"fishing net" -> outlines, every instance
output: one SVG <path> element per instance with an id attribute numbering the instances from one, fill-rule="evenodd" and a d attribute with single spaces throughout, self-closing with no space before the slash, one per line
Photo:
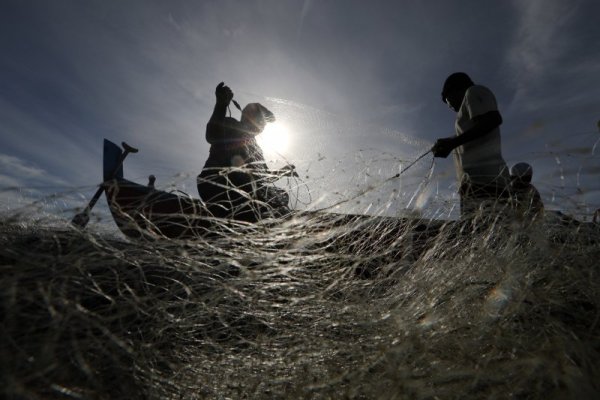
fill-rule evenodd
<path id="1" fill-rule="evenodd" d="M 433 160 L 426 156 L 403 174 L 403 169 L 427 150 L 429 144 L 406 138 L 405 154 L 389 154 L 366 147 L 359 152 L 319 155 L 302 154 L 293 160 L 299 176 L 278 181 L 290 194 L 290 203 L 303 213 L 252 223 L 213 222 L 218 235 L 169 239 L 157 232 L 132 240 L 118 233 L 105 205 L 99 204 L 87 229 L 77 230 L 65 222 L 75 211 L 59 214 L 81 188 L 32 201 L 25 193 L 5 189 L 2 196 L 11 199 L 0 220 L 0 365 L 4 398 L 155 398 L 160 399 L 243 398 L 472 399 L 507 398 L 596 398 L 600 392 L 600 280 L 597 267 L 600 256 L 600 230 L 592 221 L 598 157 L 586 135 L 587 151 L 551 150 L 534 156 L 552 166 L 540 186 L 548 210 L 545 218 L 536 222 L 500 213 L 481 213 L 465 221 L 457 220 L 455 186 L 438 187 L 432 180 Z M 325 131 L 338 129 L 348 136 L 370 127 L 326 125 L 327 118 L 309 113 Z M 280 101 L 270 105 L 277 115 L 279 104 L 293 121 L 295 108 Z M 550 212 L 553 204 L 566 205 L 562 214 Z M 188 178 L 183 174 L 172 178 L 174 185 Z M 400 140 L 401 134 L 390 132 L 392 140 Z M 340 177 L 341 169 L 355 172 Z"/>

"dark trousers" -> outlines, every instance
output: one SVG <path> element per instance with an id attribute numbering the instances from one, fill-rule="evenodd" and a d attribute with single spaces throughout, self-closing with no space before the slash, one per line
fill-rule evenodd
<path id="1" fill-rule="evenodd" d="M 250 175 L 244 172 L 223 170 L 217 171 L 205 170 L 197 177 L 197 186 L 200 197 L 204 202 L 208 210 L 214 217 L 221 218 L 231 218 L 243 221 L 253 222 L 259 220 L 259 213 L 254 209 L 252 200 L 253 196 L 253 190 L 252 179 Z"/>

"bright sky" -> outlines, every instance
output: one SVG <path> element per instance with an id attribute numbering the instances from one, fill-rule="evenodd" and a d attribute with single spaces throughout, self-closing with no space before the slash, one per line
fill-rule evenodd
<path id="1" fill-rule="evenodd" d="M 126 162 L 126 177 L 143 183 L 152 172 L 159 187 L 181 176 L 177 184 L 196 197 L 195 181 L 209 153 L 203 134 L 214 103 L 214 87 L 222 80 L 231 87 L 240 103 L 260 102 L 272 110 L 278 119 L 279 131 L 287 132 L 287 143 L 275 143 L 278 154 L 266 148 L 268 159 L 286 159 L 300 167 L 317 199 L 328 191 L 347 191 L 347 184 L 370 184 L 391 175 L 430 147 L 435 139 L 453 134 L 454 115 L 440 100 L 441 86 L 448 73 L 467 71 L 475 82 L 489 87 L 496 95 L 505 122 L 502 127 L 503 154 L 509 164 L 526 160 L 534 166 L 534 181 L 549 204 L 563 184 L 581 201 L 599 207 L 600 144 L 591 152 L 600 135 L 596 122 L 600 119 L 600 2 L 594 0 L 436 1 L 283 0 L 153 1 L 3 0 L 0 11 L 0 188 L 51 186 L 57 191 L 81 187 L 90 196 L 101 177 L 102 138 L 126 142 L 141 149 Z M 452 159 L 436 160 L 430 192 L 452 194 L 455 174 Z M 423 181 L 432 159 L 410 171 L 416 182 Z M 239 118 L 239 112 L 232 108 L 232 115 Z"/>

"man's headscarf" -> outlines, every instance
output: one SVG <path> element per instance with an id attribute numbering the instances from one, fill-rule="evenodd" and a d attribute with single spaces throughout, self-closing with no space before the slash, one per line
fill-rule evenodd
<path id="1" fill-rule="evenodd" d="M 256 127 L 263 127 L 266 123 L 275 121 L 275 117 L 273 113 L 265 107 L 259 103 L 248 103 L 242 111 L 241 122 L 246 124 L 248 123 Z"/>

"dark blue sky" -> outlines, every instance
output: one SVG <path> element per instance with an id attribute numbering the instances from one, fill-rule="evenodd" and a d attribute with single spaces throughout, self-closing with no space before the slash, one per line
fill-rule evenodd
<path id="1" fill-rule="evenodd" d="M 0 7 L 0 187 L 87 187 L 90 193 L 101 177 L 101 140 L 126 141 L 142 150 L 126 162 L 127 177 L 142 181 L 151 172 L 159 177 L 158 183 L 174 182 L 195 196 L 194 178 L 209 154 L 203 131 L 212 110 L 216 83 L 226 81 L 241 104 L 258 101 L 270 107 L 291 132 L 290 145 L 283 155 L 307 173 L 315 199 L 329 191 L 346 191 L 348 184 L 372 184 L 398 171 L 401 161 L 410 161 L 427 149 L 437 137 L 452 135 L 454 114 L 440 101 L 440 88 L 447 74 L 461 69 L 495 92 L 505 122 L 502 127 L 503 151 L 507 162 L 530 161 L 536 172 L 534 179 L 548 203 L 561 191 L 582 197 L 578 201 L 598 204 L 599 148 L 592 155 L 592 146 L 600 137 L 596 124 L 600 116 L 600 1 L 584 1 L 315 1 L 249 0 L 245 1 L 43 1 L 3 0 Z M 454 163 L 437 159 L 431 185 L 446 196 L 453 191 Z M 427 161 L 410 172 L 415 182 L 421 181 L 431 162 Z"/>

